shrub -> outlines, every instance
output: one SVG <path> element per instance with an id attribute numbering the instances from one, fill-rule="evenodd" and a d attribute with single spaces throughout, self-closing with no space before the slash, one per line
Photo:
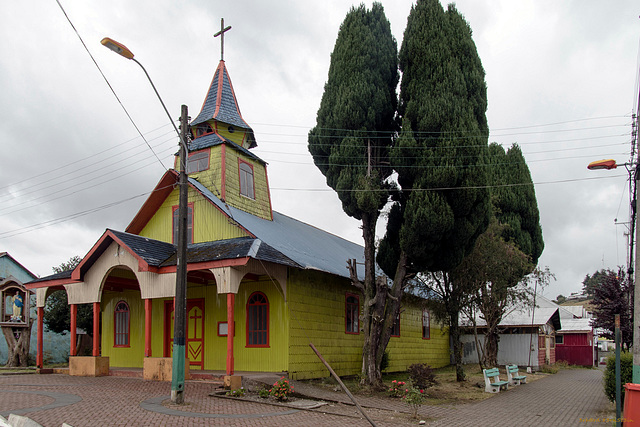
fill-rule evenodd
<path id="1" fill-rule="evenodd" d="M 611 402 L 615 402 L 615 392 L 616 388 L 615 371 L 615 353 L 608 357 L 604 377 L 604 385 L 605 393 Z M 633 364 L 633 354 L 629 352 L 621 352 L 620 360 L 621 384 L 622 389 L 621 392 L 622 405 L 624 401 L 625 391 L 624 384 L 632 382 Z"/>
<path id="2" fill-rule="evenodd" d="M 288 383 L 290 382 L 283 377 L 281 379 L 275 382 L 272 387 L 269 391 L 270 395 L 274 397 L 279 401 L 286 401 L 289 397 L 294 391 L 293 387 Z"/>
<path id="3" fill-rule="evenodd" d="M 400 397 L 404 396 L 406 391 L 407 391 L 406 384 L 405 382 L 401 381 L 393 380 L 391 386 L 390 386 L 388 391 L 392 398 L 393 397 Z"/>
<path id="4" fill-rule="evenodd" d="M 258 396 L 261 398 L 265 398 L 265 399 L 269 397 L 270 395 L 270 391 L 266 389 L 263 388 L 258 391 Z"/>
<path id="5" fill-rule="evenodd" d="M 545 363 L 540 367 L 540 371 L 541 373 L 554 374 L 558 373 L 560 368 L 559 366 L 551 365 Z"/>
<path id="6" fill-rule="evenodd" d="M 402 398 L 403 401 L 408 404 L 412 411 L 413 418 L 417 418 L 417 412 L 420 406 L 424 403 L 426 399 L 426 395 L 424 389 L 418 389 L 412 386 L 408 389 L 407 389 L 405 394 Z"/>
<path id="7" fill-rule="evenodd" d="M 239 388 L 241 389 L 231 390 L 227 391 L 226 394 L 227 396 L 236 397 L 242 397 L 245 395 L 245 391 L 243 387 Z"/>
<path id="8" fill-rule="evenodd" d="M 427 389 L 432 386 L 437 384 L 437 379 L 436 381 L 435 375 L 432 369 L 429 365 L 422 363 L 410 365 L 408 369 L 409 376 L 411 380 L 413 385 L 417 388 L 422 390 Z"/>
<path id="9" fill-rule="evenodd" d="M 380 369 L 382 371 L 386 370 L 389 366 L 389 352 L 387 351 L 386 350 L 383 354 L 381 362 Z"/>

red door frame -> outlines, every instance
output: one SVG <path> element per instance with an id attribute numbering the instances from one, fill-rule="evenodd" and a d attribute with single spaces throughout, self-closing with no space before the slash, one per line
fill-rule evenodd
<path id="1" fill-rule="evenodd" d="M 198 367 L 204 369 L 204 299 L 189 299 L 187 302 L 187 317 L 192 308 L 197 307 L 202 311 L 202 320 L 200 318 L 202 335 L 199 339 L 189 339 L 189 318 L 187 318 L 187 329 L 185 350 L 190 361 L 189 366 Z M 174 307 L 174 299 L 164 301 L 164 334 L 163 357 L 171 357 L 173 331 L 171 329 L 171 316 L 173 315 Z M 189 342 L 199 341 L 201 342 L 201 346 L 199 354 L 199 360 L 192 360 L 189 356 Z"/>

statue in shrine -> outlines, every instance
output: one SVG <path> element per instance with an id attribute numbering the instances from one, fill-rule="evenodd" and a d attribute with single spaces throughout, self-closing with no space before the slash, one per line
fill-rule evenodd
<path id="1" fill-rule="evenodd" d="M 22 320 L 22 312 L 24 304 L 24 302 L 22 296 L 19 291 L 15 291 L 17 292 L 13 298 L 13 314 L 11 318 L 12 323 L 13 322 L 21 322 Z"/>

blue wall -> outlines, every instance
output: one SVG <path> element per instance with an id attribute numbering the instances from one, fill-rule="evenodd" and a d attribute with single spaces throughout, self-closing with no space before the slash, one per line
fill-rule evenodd
<path id="1" fill-rule="evenodd" d="M 23 283 L 29 282 L 37 278 L 33 276 L 26 269 L 16 262 L 7 254 L 3 255 L 5 256 L 0 256 L 0 278 L 7 278 L 11 276 Z"/>
<path id="2" fill-rule="evenodd" d="M 48 330 L 45 325 L 43 336 L 44 347 L 43 348 L 44 364 L 68 363 L 70 344 L 70 334 L 66 331 L 62 334 L 55 333 Z M 37 328 L 35 302 L 35 296 L 32 296 L 31 317 L 33 324 L 31 332 L 30 354 L 33 364 L 35 364 L 37 349 Z M 0 365 L 5 365 L 8 358 L 8 350 L 6 340 L 2 334 L 0 334 Z"/>

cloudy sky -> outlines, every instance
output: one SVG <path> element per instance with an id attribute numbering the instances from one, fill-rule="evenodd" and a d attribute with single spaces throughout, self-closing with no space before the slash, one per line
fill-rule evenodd
<path id="1" fill-rule="evenodd" d="M 225 58 L 244 119 L 253 126 L 259 146 L 254 151 L 267 162 L 274 209 L 358 243 L 362 241 L 358 222 L 347 217 L 306 150 L 307 132 L 313 126 L 327 76 L 330 56 L 342 20 L 353 3 L 345 0 L 305 1 L 178 1 L 162 0 L 114 1 L 58 0 L 121 101 L 161 161 L 156 158 L 133 126 L 55 0 L 26 1 L 0 4 L 0 142 L 2 149 L 0 172 L 0 252 L 6 251 L 34 273 L 45 277 L 53 267 L 75 255 L 85 255 L 106 228 L 124 230 L 166 168 L 171 167 L 178 140 L 140 67 L 99 45 L 106 35 L 128 46 L 146 68 L 175 119 L 184 103 L 194 118 L 199 111 L 220 56 L 220 41 L 212 35 L 220 29 L 220 18 L 233 28 L 225 36 Z M 638 100 L 638 42 L 640 34 L 640 8 L 636 1 L 456 1 L 470 25 L 485 70 L 488 89 L 490 140 L 508 146 L 516 142 L 521 146 L 533 175 L 546 245 L 539 265 L 548 266 L 558 279 L 544 293 L 549 297 L 579 291 L 585 274 L 626 264 L 629 211 L 628 174 L 623 167 L 613 171 L 587 171 L 589 161 L 612 157 L 622 164 L 630 158 L 632 116 Z M 412 2 L 408 0 L 382 1 L 399 46 Z"/>

